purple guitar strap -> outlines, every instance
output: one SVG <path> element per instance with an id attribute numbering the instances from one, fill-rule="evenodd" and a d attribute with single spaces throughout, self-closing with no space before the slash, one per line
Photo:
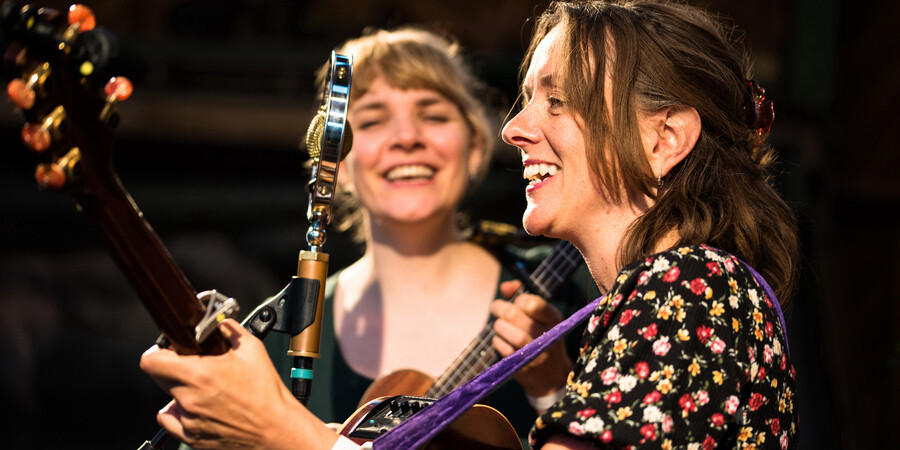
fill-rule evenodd
<path id="1" fill-rule="evenodd" d="M 593 301 L 528 344 L 510 355 L 502 359 L 482 373 L 436 401 L 377 439 L 373 443 L 374 449 L 405 449 L 422 448 L 434 437 L 476 403 L 497 388 L 509 377 L 532 360 L 570 330 L 589 317 L 603 299 L 601 297 Z M 744 265 L 763 288 L 778 316 L 782 329 L 785 334 L 785 346 L 788 347 L 785 322 L 782 312 L 771 288 L 762 277 L 749 265 L 737 259 Z"/>

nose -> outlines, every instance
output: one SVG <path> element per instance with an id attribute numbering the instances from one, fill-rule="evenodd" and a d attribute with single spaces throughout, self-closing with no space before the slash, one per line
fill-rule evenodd
<path id="1" fill-rule="evenodd" d="M 534 120 L 527 105 L 511 119 L 506 124 L 503 128 L 501 135 L 504 142 L 508 144 L 522 148 L 537 141 L 538 137 L 537 129 L 534 125 Z"/>
<path id="2" fill-rule="evenodd" d="M 394 126 L 392 147 L 400 150 L 407 151 L 415 150 L 423 145 L 421 130 L 420 125 L 413 117 L 405 116 L 407 117 L 395 117 L 393 124 Z"/>

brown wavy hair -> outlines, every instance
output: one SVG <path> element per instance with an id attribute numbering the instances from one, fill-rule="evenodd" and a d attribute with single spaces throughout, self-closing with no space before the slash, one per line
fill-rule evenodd
<path id="1" fill-rule="evenodd" d="M 748 262 L 768 280 L 783 305 L 790 299 L 799 253 L 796 222 L 791 210 L 772 185 L 775 151 L 758 131 L 747 111 L 752 111 L 753 99 L 747 80 L 751 78 L 749 58 L 733 26 L 724 23 L 701 9 L 678 3 L 643 1 L 597 1 L 573 3 L 554 2 L 537 20 L 527 55 L 520 69 L 524 75 L 537 46 L 550 30 L 559 25 L 563 33 L 554 57 L 572 62 L 561 69 L 559 86 L 573 110 L 583 118 L 588 157 L 597 181 L 617 198 L 623 185 L 626 193 L 643 193 L 657 201 L 631 225 L 617 253 L 621 265 L 653 254 L 663 237 L 672 230 L 678 230 L 678 246 L 704 243 L 729 252 Z M 644 153 L 637 124 L 637 112 L 652 112 L 678 104 L 695 108 L 701 119 L 700 137 L 687 157 L 662 178 L 661 189 Z M 611 77 L 611 92 L 605 92 L 605 73 Z M 611 111 L 605 97 L 611 96 Z"/>

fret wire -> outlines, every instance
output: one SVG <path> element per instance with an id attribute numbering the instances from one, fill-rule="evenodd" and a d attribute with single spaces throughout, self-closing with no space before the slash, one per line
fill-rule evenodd
<path id="1" fill-rule="evenodd" d="M 456 372 L 460 365 L 466 362 L 475 351 L 484 345 L 485 340 L 492 339 L 494 333 L 492 327 L 493 321 L 490 321 L 481 331 L 478 336 L 469 343 L 465 349 L 461 352 L 461 356 L 457 358 L 448 370 L 443 373 L 436 383 L 442 381 L 448 374 L 451 375 Z"/>
<path id="2" fill-rule="evenodd" d="M 495 334 L 492 328 L 485 327 L 485 328 L 479 337 L 471 342 L 465 353 L 465 357 L 460 357 L 445 373 L 439 381 L 442 388 L 451 385 L 457 385 L 463 383 L 456 380 L 463 377 L 466 373 L 470 372 L 474 364 L 477 364 L 477 360 L 482 357 L 481 353 L 485 351 L 487 347 L 492 347 L 491 340 Z M 476 362 L 472 362 L 473 358 Z"/>
<path id="3" fill-rule="evenodd" d="M 554 254 L 549 258 L 541 263 L 535 272 L 538 273 L 538 278 L 532 282 L 537 285 L 541 285 L 545 297 L 549 297 L 548 293 L 555 289 L 558 282 L 565 281 L 569 276 L 562 277 L 559 273 L 565 273 L 570 276 L 572 270 L 577 267 L 577 263 L 581 263 L 572 254 L 578 251 L 574 246 L 567 242 L 563 241 L 554 248 Z M 548 285 L 545 281 L 549 281 L 554 283 Z M 551 270 L 554 266 L 558 270 Z M 544 268 L 545 265 L 551 268 Z"/>

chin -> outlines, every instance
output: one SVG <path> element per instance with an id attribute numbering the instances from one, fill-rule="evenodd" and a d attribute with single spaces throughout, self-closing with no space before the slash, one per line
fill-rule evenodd
<path id="1" fill-rule="evenodd" d="M 548 234 L 550 231 L 549 223 L 545 220 L 534 210 L 533 205 L 529 204 L 523 215 L 522 226 L 527 233 L 532 236 L 543 235 L 549 237 L 553 237 Z"/>

